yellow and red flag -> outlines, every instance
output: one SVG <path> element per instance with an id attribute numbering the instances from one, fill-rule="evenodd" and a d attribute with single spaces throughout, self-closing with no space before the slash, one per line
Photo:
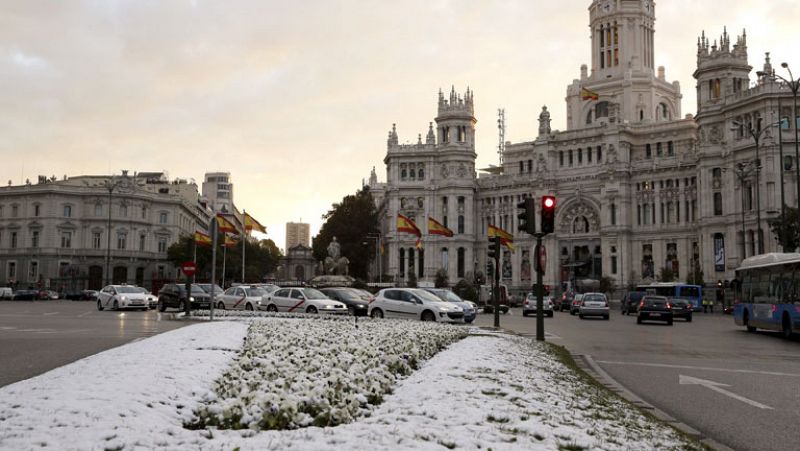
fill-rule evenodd
<path id="1" fill-rule="evenodd" d="M 592 100 L 597 101 L 599 98 L 599 94 L 586 88 L 581 87 L 581 96 L 582 100 Z"/>
<path id="2" fill-rule="evenodd" d="M 226 232 L 223 246 L 227 248 L 231 248 L 235 247 L 238 243 L 239 240 L 234 236 L 229 236 Z"/>
<path id="3" fill-rule="evenodd" d="M 244 225 L 245 229 L 248 233 L 254 230 L 263 233 L 267 233 L 265 227 L 254 218 L 250 215 L 248 213 L 244 213 Z"/>
<path id="4" fill-rule="evenodd" d="M 488 230 L 488 237 L 491 238 L 499 237 L 501 244 L 507 248 L 512 251 L 514 250 L 513 241 L 513 235 L 502 229 L 493 225 L 489 225 Z"/>
<path id="5" fill-rule="evenodd" d="M 216 219 L 219 232 L 226 233 L 231 233 L 238 234 L 239 232 L 235 225 L 222 214 L 217 214 Z"/>
<path id="6" fill-rule="evenodd" d="M 421 240 L 422 239 L 417 239 L 415 243 L 415 247 L 418 249 L 422 249 L 423 248 L 423 244 Z"/>
<path id="7" fill-rule="evenodd" d="M 413 220 L 401 214 L 398 214 L 397 221 L 397 232 L 403 232 L 415 235 L 418 237 L 421 237 L 421 232 Z"/>
<path id="8" fill-rule="evenodd" d="M 204 233 L 197 231 L 194 234 L 194 240 L 196 245 L 207 246 L 212 246 L 212 237 Z"/>
<path id="9" fill-rule="evenodd" d="M 451 237 L 454 235 L 453 231 L 429 216 L 428 221 L 428 233 L 431 235 L 439 235 L 447 237 Z"/>

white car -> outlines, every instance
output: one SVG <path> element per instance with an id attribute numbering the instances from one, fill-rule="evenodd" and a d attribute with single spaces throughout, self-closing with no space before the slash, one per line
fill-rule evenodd
<path id="1" fill-rule="evenodd" d="M 262 304 L 262 308 L 268 311 L 275 312 L 283 312 L 336 314 L 347 315 L 349 312 L 345 304 L 331 299 L 318 290 L 311 288 L 296 287 L 294 288 L 281 288 L 266 296 L 265 300 Z"/>
<path id="2" fill-rule="evenodd" d="M 228 309 L 233 310 L 248 310 L 253 311 L 261 308 L 263 298 L 267 293 L 259 288 L 253 288 L 249 286 L 236 286 L 228 289 L 221 295 L 215 297 L 215 308 L 222 310 Z"/>
<path id="3" fill-rule="evenodd" d="M 157 305 L 158 301 L 158 298 L 146 289 L 142 287 L 135 287 L 136 289 L 145 294 L 150 309 L 155 309 Z"/>
<path id="4" fill-rule="evenodd" d="M 126 309 L 134 309 L 149 310 L 149 300 L 147 296 L 140 287 L 125 285 L 108 285 L 98 292 L 97 297 L 97 308 L 101 311 L 107 308 L 115 310 Z"/>
<path id="5" fill-rule="evenodd" d="M 580 319 L 583 319 L 588 316 L 599 316 L 608 321 L 610 317 L 609 310 L 609 303 L 604 293 L 586 293 L 582 298 L 578 311 Z"/>
<path id="6" fill-rule="evenodd" d="M 389 288 L 379 291 L 375 299 L 370 303 L 368 315 L 374 318 L 398 318 L 456 323 L 464 322 L 464 312 L 462 308 L 452 303 L 442 301 L 439 297 L 422 289 L 406 288 Z"/>
<path id="7" fill-rule="evenodd" d="M 537 296 L 533 293 L 528 293 L 523 303 L 522 309 L 522 313 L 525 317 L 531 314 L 537 314 Z M 543 296 L 543 314 L 549 317 L 554 317 L 554 306 L 553 302 L 552 297 L 548 296 Z"/>

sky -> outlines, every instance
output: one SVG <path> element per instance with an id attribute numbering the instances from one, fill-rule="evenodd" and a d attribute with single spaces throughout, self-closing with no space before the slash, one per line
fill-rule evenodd
<path id="1" fill-rule="evenodd" d="M 385 181 L 386 137 L 395 122 L 401 142 L 415 142 L 436 115 L 438 90 L 475 91 L 478 168 L 497 163 L 497 108 L 506 110 L 506 139 L 513 142 L 532 140 L 537 135 L 539 113 L 545 104 L 551 112 L 553 129 L 565 129 L 565 87 L 580 74 L 580 64 L 590 64 L 588 0 L 403 0 L 391 1 L 347 0 L 237 0 L 99 1 L 6 0 L 0 4 L 0 183 L 19 184 L 42 175 L 118 174 L 122 171 L 165 171 L 171 176 L 201 181 L 205 172 L 229 171 L 234 183 L 235 203 L 268 227 L 268 237 L 284 248 L 286 221 L 310 222 L 313 237 L 332 203 L 358 190 L 374 165 L 380 181 Z M 751 66 L 760 71 L 766 50 L 772 52 L 774 66 L 786 60 L 800 76 L 800 59 L 794 51 L 800 34 L 791 22 L 800 16 L 800 2 L 793 0 L 737 0 L 715 1 L 663 0 L 656 6 L 656 66 L 665 65 L 667 79 L 681 82 L 684 115 L 696 112 L 694 73 L 697 38 L 704 29 L 713 42 L 727 25 L 733 43 L 746 27 Z"/>

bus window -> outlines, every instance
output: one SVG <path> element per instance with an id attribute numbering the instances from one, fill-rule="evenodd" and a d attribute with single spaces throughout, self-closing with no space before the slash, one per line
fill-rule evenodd
<path id="1" fill-rule="evenodd" d="M 699 298 L 700 294 L 699 288 L 694 286 L 679 286 L 679 296 L 686 297 Z"/>

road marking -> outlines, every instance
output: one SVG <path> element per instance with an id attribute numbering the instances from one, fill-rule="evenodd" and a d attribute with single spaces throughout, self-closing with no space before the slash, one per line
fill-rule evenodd
<path id="1" fill-rule="evenodd" d="M 730 387 L 730 385 L 684 375 L 679 375 L 679 385 L 699 385 L 710 389 L 716 392 L 758 408 L 768 410 L 773 410 L 773 408 L 736 394 L 722 388 L 720 387 Z"/>
<path id="2" fill-rule="evenodd" d="M 78 317 L 84 317 L 93 313 L 94 313 L 93 311 L 89 311 L 87 312 L 86 312 L 82 314 L 78 315 Z"/>
<path id="3" fill-rule="evenodd" d="M 59 314 L 59 312 L 47 312 L 49 313 L 44 313 L 44 316 L 48 316 L 55 315 Z"/>
<path id="4" fill-rule="evenodd" d="M 653 363 L 633 362 L 609 361 L 595 361 L 600 364 L 615 365 L 642 366 L 662 368 L 685 369 L 711 371 L 725 372 L 747 374 L 754 374 L 789 377 L 800 377 L 800 374 L 791 373 L 775 372 L 751 370 L 739 369 L 733 369 L 709 367 L 705 367 L 682 365 L 677 365 Z"/>

